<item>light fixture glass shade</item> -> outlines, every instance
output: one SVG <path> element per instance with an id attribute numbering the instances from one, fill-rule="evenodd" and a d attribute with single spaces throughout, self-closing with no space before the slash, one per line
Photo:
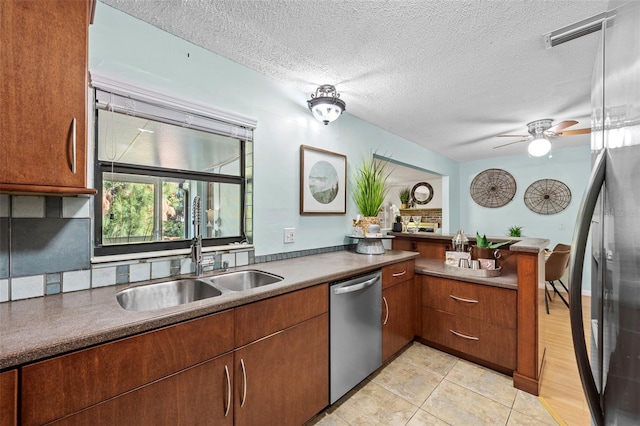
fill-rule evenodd
<path id="1" fill-rule="evenodd" d="M 311 110 L 315 118 L 327 125 L 329 123 L 334 121 L 343 113 L 346 108 L 346 104 L 343 100 L 339 99 L 339 95 L 336 91 L 334 86 L 330 85 L 323 85 L 317 88 L 316 93 L 311 95 L 311 99 L 307 101 L 309 109 Z"/>
<path id="2" fill-rule="evenodd" d="M 551 143 L 548 138 L 543 135 L 538 135 L 528 144 L 528 153 L 532 156 L 536 157 L 540 157 L 545 155 L 550 152 L 551 148 Z"/>

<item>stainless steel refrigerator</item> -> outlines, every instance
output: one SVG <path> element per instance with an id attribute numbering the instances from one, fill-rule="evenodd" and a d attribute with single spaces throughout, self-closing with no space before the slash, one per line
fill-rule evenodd
<path id="1" fill-rule="evenodd" d="M 574 234 L 570 273 L 570 314 L 574 347 L 583 386 L 591 412 L 593 425 L 640 425 L 640 2 L 633 1 L 609 12 L 601 33 L 602 41 L 594 69 L 592 84 L 592 174 L 581 205 Z M 581 303 L 583 267 L 585 260 L 591 269 L 591 320 L 586 331 L 590 336 L 588 348 L 585 342 Z M 589 229 L 591 233 L 591 250 L 587 249 Z"/>

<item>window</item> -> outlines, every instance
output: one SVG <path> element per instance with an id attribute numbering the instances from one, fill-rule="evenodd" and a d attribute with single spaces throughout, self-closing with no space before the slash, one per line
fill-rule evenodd
<path id="1" fill-rule="evenodd" d="M 169 106 L 123 96 L 97 89 L 95 106 L 96 138 L 95 182 L 98 192 L 95 203 L 95 255 L 105 255 L 188 248 L 194 235 L 193 216 L 199 214 L 204 246 L 224 245 L 244 241 L 251 242 L 252 228 L 252 128 L 229 123 Z M 201 211 L 193 211 L 193 200 L 198 195 L 201 199 Z"/>

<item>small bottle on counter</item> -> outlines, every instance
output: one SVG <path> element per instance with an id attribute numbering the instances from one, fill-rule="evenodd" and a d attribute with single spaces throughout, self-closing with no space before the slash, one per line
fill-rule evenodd
<path id="1" fill-rule="evenodd" d="M 465 252 L 468 245 L 469 241 L 465 234 L 463 230 L 459 229 L 454 236 L 452 240 L 452 245 L 454 249 L 454 251 L 461 252 Z"/>

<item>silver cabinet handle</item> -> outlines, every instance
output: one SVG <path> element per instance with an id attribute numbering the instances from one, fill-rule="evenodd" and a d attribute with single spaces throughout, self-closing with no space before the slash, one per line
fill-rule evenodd
<path id="1" fill-rule="evenodd" d="M 245 364 L 243 359 L 241 359 L 241 363 L 243 380 L 243 393 L 242 395 L 240 407 L 243 407 L 246 401 L 247 385 L 247 380 Z"/>
<path id="2" fill-rule="evenodd" d="M 349 286 L 337 288 L 333 290 L 335 295 L 353 292 L 369 287 L 379 280 L 379 276 L 378 276 L 366 281 Z"/>
<path id="3" fill-rule="evenodd" d="M 480 339 L 478 337 L 466 335 L 455 331 L 451 329 L 450 328 L 450 332 L 455 335 L 469 340 L 473 340 L 476 341 Z"/>
<path id="4" fill-rule="evenodd" d="M 393 273 L 392 275 L 393 277 L 397 277 L 405 275 L 408 272 L 405 270 L 399 273 Z"/>
<path id="5" fill-rule="evenodd" d="M 386 311 L 384 322 L 383 320 L 383 325 L 386 325 L 388 321 L 389 313 L 389 309 L 387 301 L 385 297 L 383 295 L 383 300 L 385 307 L 385 313 Z"/>
<path id="6" fill-rule="evenodd" d="M 77 154 L 76 150 L 77 144 L 76 129 L 76 125 L 77 121 L 75 116 L 72 121 L 72 166 L 71 170 L 73 174 L 76 174 L 76 163 L 77 159 L 76 158 Z"/>
<path id="7" fill-rule="evenodd" d="M 577 214 L 577 219 L 572 242 L 572 248 L 570 257 L 569 274 L 571 286 L 569 287 L 570 319 L 572 337 L 577 364 L 587 401 L 596 424 L 603 425 L 604 419 L 600 403 L 600 397 L 591 368 L 584 335 L 583 316 L 581 295 L 582 291 L 582 276 L 585 253 L 591 220 L 596 207 L 598 197 L 605 181 L 606 171 L 606 149 L 602 149 L 594 162 L 591 175 Z"/>
<path id="8" fill-rule="evenodd" d="M 470 299 L 463 298 L 455 296 L 450 294 L 450 297 L 455 300 L 468 303 L 479 303 L 478 300 Z"/>
<path id="9" fill-rule="evenodd" d="M 224 417 L 225 415 L 226 418 L 229 413 L 231 405 L 231 387 L 229 370 L 227 365 L 225 365 L 225 373 L 227 389 L 227 398 L 225 412 Z"/>

